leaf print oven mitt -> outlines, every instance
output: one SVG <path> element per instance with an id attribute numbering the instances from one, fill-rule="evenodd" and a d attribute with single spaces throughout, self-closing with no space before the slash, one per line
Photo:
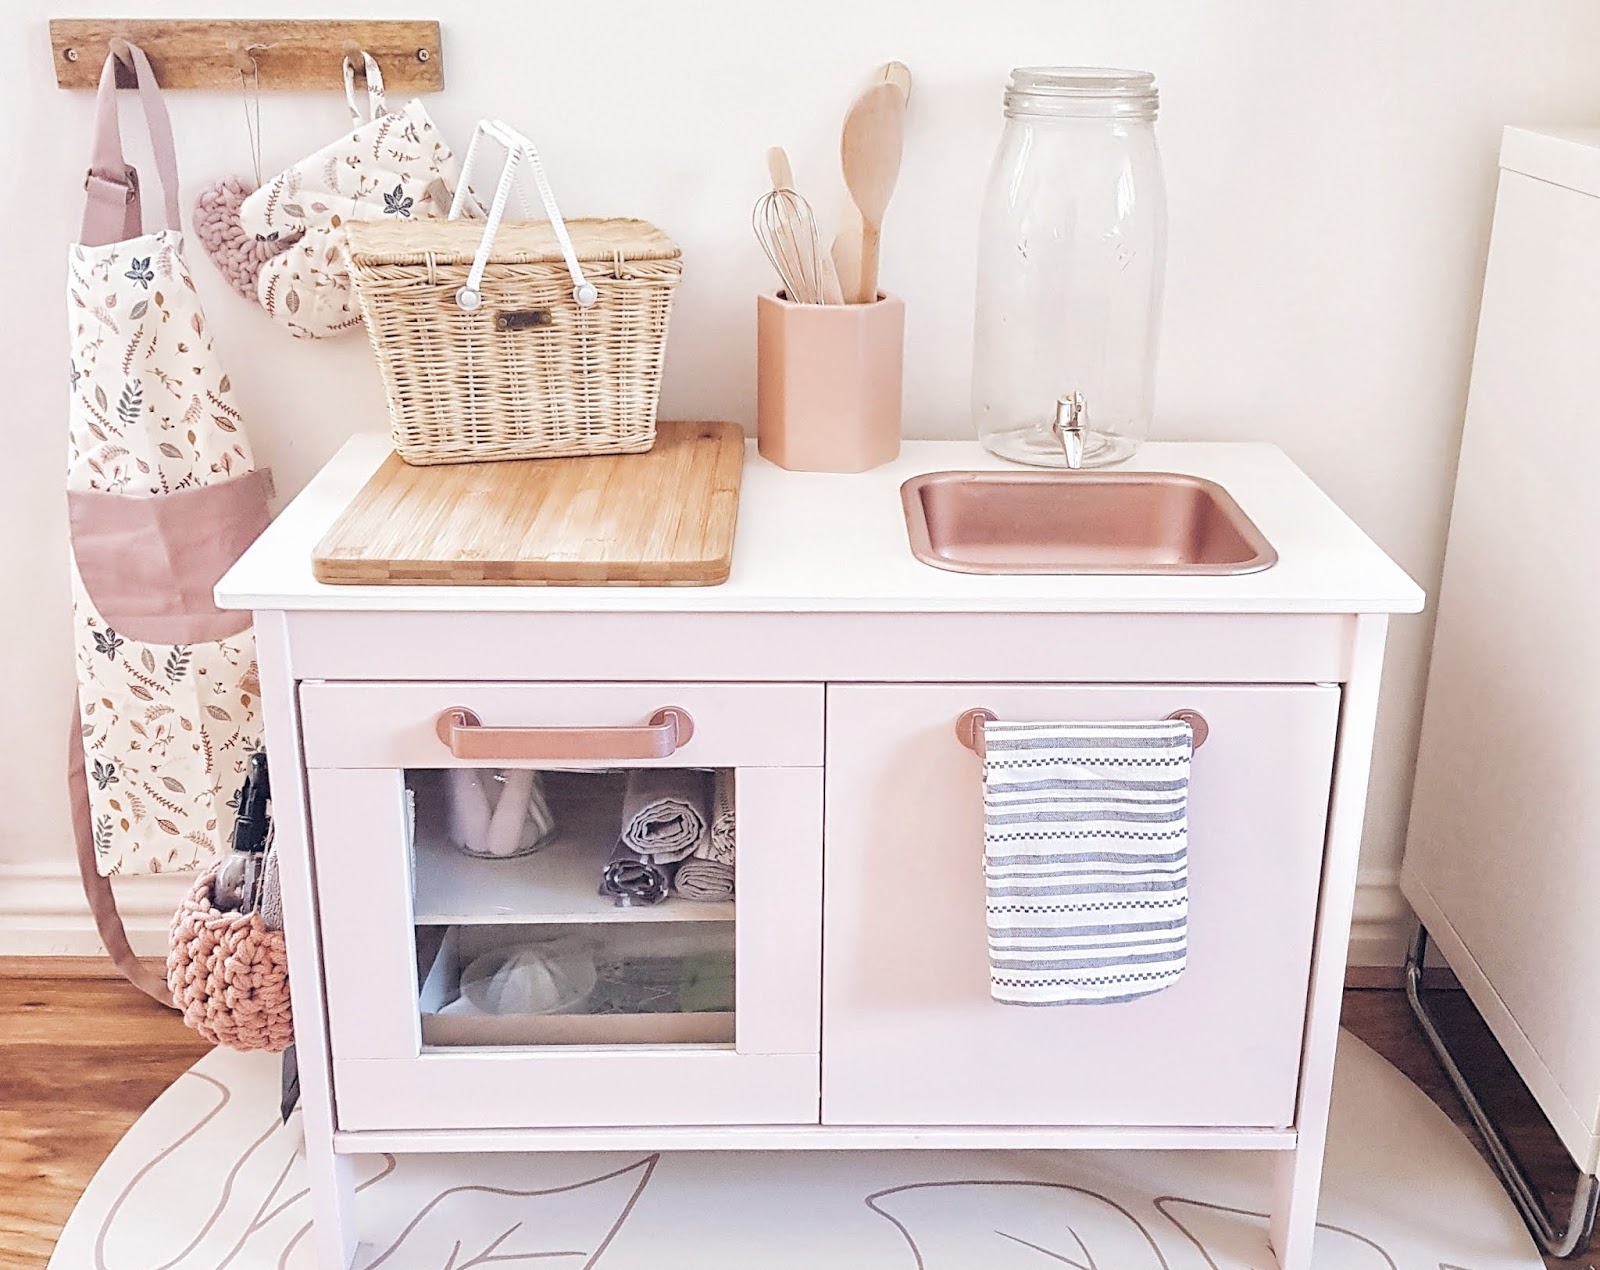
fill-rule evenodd
<path id="1" fill-rule="evenodd" d="M 257 281 L 258 299 L 267 312 L 299 338 L 321 338 L 354 328 L 362 321 L 352 293 L 344 254 L 345 224 L 352 220 L 407 219 L 447 215 L 456 169 L 454 156 L 419 100 L 396 112 L 385 111 L 377 65 L 367 58 L 370 116 L 364 123 L 354 102 L 352 66 L 346 62 L 346 81 L 358 127 L 284 172 L 247 198 L 239 210 L 245 232 L 263 237 L 276 233 L 280 240 L 302 234 L 289 250 L 264 262 Z"/>

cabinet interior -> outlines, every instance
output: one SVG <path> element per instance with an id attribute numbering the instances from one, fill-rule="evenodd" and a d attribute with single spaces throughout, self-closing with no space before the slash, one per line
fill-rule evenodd
<path id="1" fill-rule="evenodd" d="M 411 831 L 410 858 L 421 1036 L 424 1048 L 569 1046 L 733 1046 L 735 1027 L 735 900 L 701 902 L 672 894 L 654 904 L 620 905 L 600 888 L 602 873 L 621 835 L 626 770 L 539 770 L 533 773 L 553 826 L 547 837 L 506 858 L 485 858 L 463 849 L 459 817 L 452 816 L 449 769 L 408 769 L 404 777 Z M 713 770 L 681 769 L 683 776 L 704 783 L 709 826 Z M 485 785 L 492 789 L 501 773 L 484 771 Z"/>

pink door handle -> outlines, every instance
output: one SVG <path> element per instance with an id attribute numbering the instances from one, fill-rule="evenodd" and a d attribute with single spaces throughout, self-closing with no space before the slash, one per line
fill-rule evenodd
<path id="1" fill-rule="evenodd" d="M 460 706 L 441 712 L 436 721 L 436 734 L 457 759 L 493 762 L 528 761 L 605 761 L 667 758 L 692 738 L 694 727 L 691 716 L 679 707 L 664 707 L 654 712 L 645 726 L 564 727 L 484 727 L 474 711 Z"/>
<path id="2" fill-rule="evenodd" d="M 996 721 L 998 717 L 994 712 L 984 708 L 974 708 L 963 712 L 956 720 L 955 731 L 960 743 L 981 757 L 985 757 L 984 726 L 987 722 Z M 1167 720 L 1187 722 L 1191 728 L 1193 749 L 1198 750 L 1207 740 L 1210 730 L 1207 720 L 1198 711 L 1191 709 L 1179 709 L 1166 716 Z"/>

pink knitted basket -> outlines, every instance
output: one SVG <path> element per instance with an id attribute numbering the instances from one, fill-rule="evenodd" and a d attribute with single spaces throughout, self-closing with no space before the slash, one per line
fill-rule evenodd
<path id="1" fill-rule="evenodd" d="M 225 913 L 216 909 L 210 900 L 214 871 L 200 875 L 173 917 L 167 967 L 167 984 L 186 1024 L 207 1040 L 237 1050 L 283 1051 L 293 1042 L 293 1034 L 284 933 L 267 929 L 260 914 Z"/>

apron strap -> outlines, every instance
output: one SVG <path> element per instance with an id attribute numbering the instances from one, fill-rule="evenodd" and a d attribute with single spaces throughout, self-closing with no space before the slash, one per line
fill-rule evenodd
<path id="1" fill-rule="evenodd" d="M 95 856 L 85 758 L 80 728 L 79 706 L 75 701 L 68 750 L 68 786 L 72 823 L 81 883 L 100 938 L 112 962 L 130 983 L 161 1004 L 172 1006 L 172 998 L 164 978 L 146 967 L 133 952 L 120 916 L 109 878 L 99 874 Z"/>
<path id="2" fill-rule="evenodd" d="M 356 71 L 352 53 L 346 52 L 343 63 L 343 72 L 346 97 L 354 125 L 358 126 L 380 117 L 386 113 L 385 92 L 381 71 L 376 61 L 365 51 L 360 52 L 364 67 L 363 72 L 367 90 L 367 101 L 365 115 L 356 95 L 355 86 Z"/>
<path id="3" fill-rule="evenodd" d="M 99 246 L 139 236 L 143 231 L 139 174 L 124 158 L 121 140 L 116 82 L 117 53 L 110 53 L 104 65 L 97 92 L 90 164 L 85 184 L 86 198 L 80 242 L 89 246 Z M 129 43 L 126 49 L 131 60 L 164 201 L 166 229 L 180 228 L 176 156 L 170 120 L 152 69 L 144 51 Z"/>

